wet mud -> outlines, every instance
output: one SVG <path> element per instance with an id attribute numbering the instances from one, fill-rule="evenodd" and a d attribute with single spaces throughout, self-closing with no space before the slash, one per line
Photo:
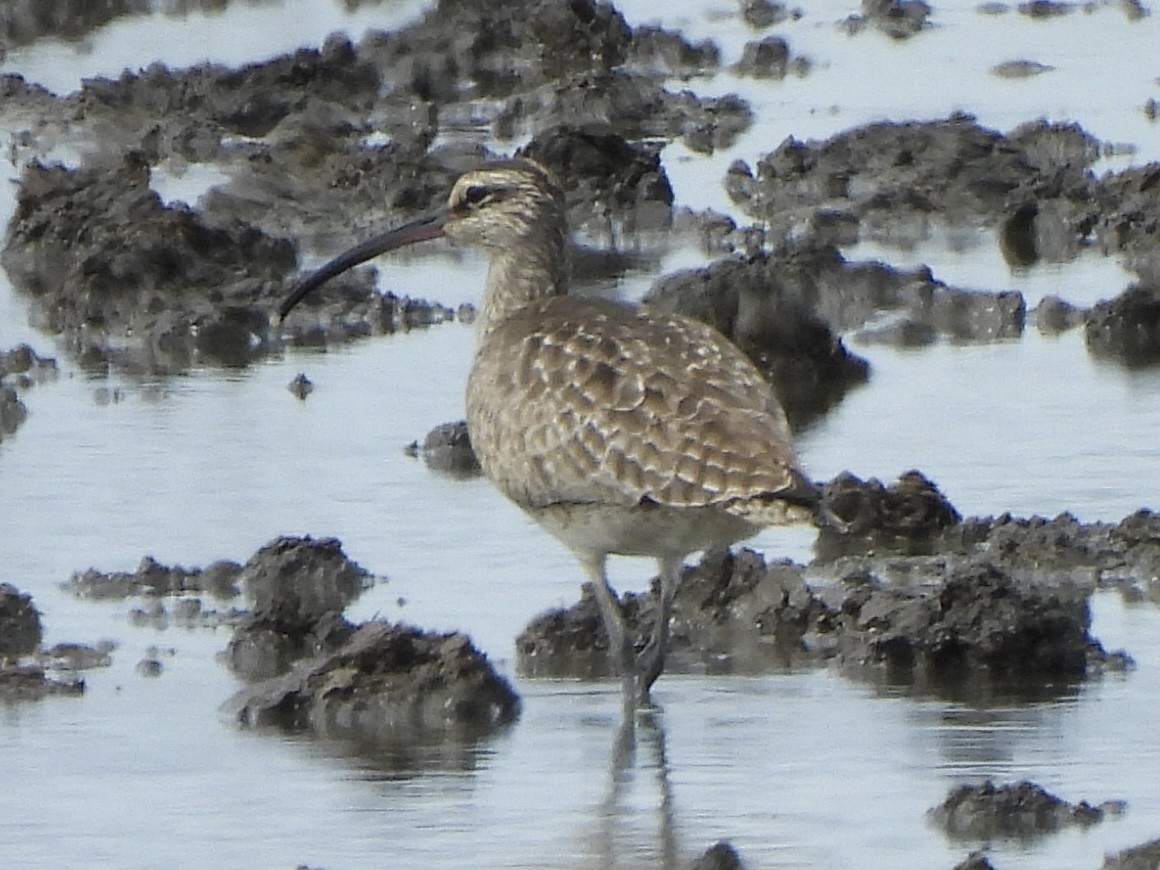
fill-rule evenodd
<path id="1" fill-rule="evenodd" d="M 92 645 L 74 643 L 60 643 L 48 648 L 42 647 L 43 633 L 41 613 L 30 596 L 9 583 L 0 583 L 0 702 L 7 703 L 36 700 L 50 696 L 83 694 L 86 685 L 77 672 L 87 669 L 107 666 L 111 663 L 110 654 L 116 645 L 109 640 Z"/>
<path id="2" fill-rule="evenodd" d="M 73 575 L 63 588 L 79 598 L 94 601 L 138 599 L 128 615 L 132 624 L 161 631 L 173 624 L 189 627 L 230 627 L 233 634 L 218 659 L 247 685 L 222 706 L 229 718 L 248 727 L 270 726 L 358 744 L 373 754 L 385 747 L 480 739 L 515 721 L 521 708 L 518 694 L 465 635 L 434 633 L 375 620 L 359 625 L 345 618 L 344 610 L 372 585 L 376 578 L 346 555 L 338 539 L 280 536 L 262 547 L 243 564 L 222 559 L 202 569 L 166 565 L 147 555 L 134 572 L 102 572 L 91 568 Z M 14 656 L 39 645 L 39 617 L 29 598 L 8 587 L 0 587 L 0 644 L 12 644 Z M 55 648 L 46 654 L 75 668 L 97 665 L 110 650 L 99 648 L 86 659 L 83 650 Z M 161 677 L 169 652 L 155 647 L 135 665 L 138 676 Z M 206 602 L 224 604 L 244 594 L 250 606 L 219 609 Z"/>
<path id="3" fill-rule="evenodd" d="M 235 629 L 225 653 L 226 661 L 235 674 L 249 681 L 255 681 L 285 673 L 294 661 L 339 649 L 356 630 L 342 615 L 347 606 L 374 583 L 371 574 L 346 556 L 339 541 L 333 538 L 321 539 L 282 537 L 262 547 L 242 568 L 238 578 L 252 603 L 250 611 Z"/>
<path id="4" fill-rule="evenodd" d="M 744 870 L 745 865 L 737 851 L 732 845 L 726 842 L 719 842 L 710 847 L 689 865 L 689 870 Z"/>
<path id="5" fill-rule="evenodd" d="M 55 358 L 39 356 L 28 344 L 22 344 L 5 351 L 0 351 L 0 442 L 15 433 L 28 418 L 28 408 L 20 396 L 35 384 L 54 379 L 57 375 L 57 367 Z"/>
<path id="6" fill-rule="evenodd" d="M 513 688 L 463 634 L 427 633 L 412 627 L 372 621 L 359 626 L 335 651 L 302 661 L 288 673 L 245 687 L 223 707 L 228 716 L 247 726 L 275 726 L 293 732 L 309 732 L 315 736 L 371 745 L 428 741 L 434 739 L 473 740 L 490 734 L 516 720 L 521 705 Z"/>
<path id="7" fill-rule="evenodd" d="M 239 577 L 254 604 L 251 612 L 236 628 L 223 657 L 234 672 L 250 683 L 224 706 L 229 716 L 245 726 L 272 726 L 322 737 L 375 745 L 448 739 L 465 740 L 480 738 L 515 720 L 520 702 L 513 688 L 463 634 L 434 634 L 411 627 L 374 621 L 355 626 L 342 613 L 374 581 L 370 574 L 347 557 L 337 539 L 280 538 L 263 547 L 245 564 Z"/>
<path id="8" fill-rule="evenodd" d="M 788 562 L 770 563 L 750 549 L 707 554 L 698 565 L 686 568 L 673 608 L 669 669 L 715 673 L 754 672 L 827 664 L 854 678 L 881 681 L 953 698 L 998 692 L 1015 697 L 1041 697 L 1067 691 L 1079 681 L 1134 665 L 1128 652 L 1107 650 L 1091 633 L 1090 595 L 1098 588 L 1115 588 L 1131 600 L 1155 597 L 1160 519 L 1145 510 L 1116 523 L 1083 524 L 1067 515 L 1055 518 L 962 518 L 931 481 L 916 471 L 889 486 L 843 474 L 825 486 L 828 516 L 820 531 L 815 560 L 808 567 Z M 607 642 L 592 591 L 584 586 L 579 603 L 537 616 L 517 639 L 518 668 L 528 675 L 591 678 L 608 675 Z M 643 642 L 652 628 L 657 581 L 648 595 L 624 595 L 626 617 Z"/>
<path id="9" fill-rule="evenodd" d="M 946 226 L 995 227 L 1004 254 L 1014 266 L 1066 261 L 1092 249 L 1120 260 L 1141 279 L 1121 300 L 1080 312 L 1046 311 L 1035 321 L 1055 330 L 1083 323 L 1091 352 L 1134 366 L 1156 361 L 1154 289 L 1160 268 L 1154 165 L 1096 177 L 1090 168 L 1106 148 L 1078 126 L 1035 122 L 1002 134 L 960 114 L 942 121 L 869 124 L 816 143 L 789 139 L 751 166 L 737 161 L 723 180 L 730 197 L 759 224 L 741 228 L 719 215 L 673 212 L 672 191 L 651 142 L 681 138 L 696 152 L 719 148 L 749 124 L 750 109 L 737 97 L 704 98 L 666 89 L 666 78 L 694 79 L 721 66 L 716 48 L 654 27 L 631 28 L 614 8 L 590 2 L 559 5 L 528 2 L 495 9 L 485 4 L 442 3 L 399 32 L 369 34 L 357 44 L 335 36 L 322 45 L 235 70 L 209 64 L 175 71 L 158 64 L 115 80 L 87 79 L 76 93 L 56 96 L 11 74 L 0 80 L 4 114 L 29 121 L 12 148 L 23 170 L 18 207 L 7 229 L 2 264 L 31 304 L 33 321 L 85 365 L 175 372 L 195 364 L 244 365 L 289 343 L 319 345 L 455 320 L 456 313 L 437 303 L 378 293 L 369 267 L 336 280 L 283 326 L 270 313 L 303 258 L 330 255 L 357 237 L 432 207 L 458 172 L 492 155 L 463 137 L 436 146 L 439 136 L 465 122 L 488 126 L 497 141 L 532 133 L 523 151 L 548 165 L 567 181 L 573 227 L 599 251 L 651 244 L 673 226 L 697 232 L 717 263 L 658 280 L 648 304 L 707 319 L 744 348 L 779 387 L 795 425 L 807 425 L 872 375 L 865 361 L 845 348 L 843 334 L 916 347 L 936 340 L 997 341 L 1021 336 L 1029 312 L 1020 294 L 950 287 L 929 272 L 845 261 L 835 245 L 870 239 L 907 246 Z M 930 11 L 925 3 L 868 2 L 847 22 L 853 33 L 872 25 L 900 39 L 922 31 Z M 150 186 L 153 173 L 178 173 L 196 163 L 219 168 L 225 178 L 192 205 L 162 201 Z M 808 64 L 775 36 L 746 50 L 746 73 L 756 75 L 808 74 Z M 77 141 L 84 156 L 75 168 L 41 162 L 36 156 Z M 753 5 L 756 27 L 787 13 L 775 5 Z M 6 396 L 7 420 L 21 413 Z"/>
<path id="10" fill-rule="evenodd" d="M 566 180 L 578 275 L 591 277 L 693 237 L 712 263 L 658 278 L 644 303 L 706 320 L 735 341 L 776 385 L 796 429 L 809 426 L 874 374 L 846 340 L 903 346 L 1019 340 L 1029 321 L 1047 333 L 1082 328 L 1090 354 L 1133 369 L 1160 361 L 1160 165 L 1096 175 L 1092 167 L 1110 148 L 1076 125 L 1033 122 L 1003 133 L 960 113 L 938 121 L 869 123 L 818 142 L 788 138 L 752 164 L 734 162 L 721 184 L 750 223 L 681 207 L 658 157 L 660 143 L 678 141 L 700 155 L 728 146 L 752 124 L 752 109 L 738 95 L 699 96 L 696 78 L 721 69 L 717 46 L 654 27 L 630 27 L 614 7 L 586 0 L 562 3 L 443 1 L 406 28 L 327 43 L 235 69 L 209 64 L 178 71 L 159 64 L 58 95 L 13 75 L 0 76 L 0 116 L 19 131 L 8 146 L 21 183 L 0 262 L 29 308 L 31 322 L 87 373 L 184 371 L 195 365 L 242 367 L 292 346 L 322 346 L 472 318 L 473 311 L 378 290 L 371 266 L 337 278 L 282 325 L 272 315 L 293 276 L 358 239 L 433 207 L 461 171 L 495 154 L 478 141 L 486 135 L 508 154 L 516 142 Z M 1041 697 L 1132 663 L 1128 653 L 1108 652 L 1091 633 L 1090 595 L 1113 587 L 1130 600 L 1160 601 L 1160 517 L 1144 510 L 1115 523 L 1081 523 L 1073 517 L 962 517 L 931 481 L 916 471 L 889 485 L 848 472 L 827 483 L 816 559 L 809 566 L 772 562 L 749 550 L 710 553 L 687 569 L 673 609 L 671 669 L 727 673 L 819 666 L 954 697 L 983 688 Z M 66 586 L 81 599 L 132 599 L 135 625 L 230 625 L 235 631 L 221 658 L 247 684 L 224 708 L 233 721 L 373 744 L 481 737 L 516 720 L 521 705 L 515 691 L 466 637 L 375 621 L 355 626 L 343 613 L 371 578 L 332 540 L 279 538 L 247 560 L 187 569 L 146 558 L 136 572 L 81 571 Z M 950 286 L 929 270 L 847 260 L 840 248 L 865 240 L 905 248 L 961 226 L 991 231 L 1013 270 L 1094 255 L 1116 258 L 1135 278 L 1120 296 L 1085 309 L 1050 297 L 1031 311 L 1021 293 Z M 957 789 L 932 816 L 953 837 L 1024 837 L 1101 818 L 1112 806 L 1068 805 L 1031 784 L 987 785 Z M 27 595 L 0 585 L 0 697 L 83 690 L 75 671 L 107 662 L 111 650 L 98 646 L 41 650 L 40 618 Z M 575 606 L 538 616 L 516 640 L 518 668 L 530 676 L 600 677 L 607 674 L 607 640 L 589 588 Z M 10 3 L 0 15 L 0 51 L 50 33 L 68 38 L 156 5 L 147 1 L 94 4 Z M 25 346 L 0 353 L 0 441 L 28 416 L 24 393 L 56 365 Z M 867 0 L 841 24 L 857 39 L 872 28 L 897 39 L 921 38 L 932 9 L 918 0 Z M 810 61 L 780 36 L 756 36 L 734 71 L 756 79 L 810 75 Z M 435 470 L 466 476 L 477 472 L 466 427 L 448 423 L 412 449 Z M 164 201 L 155 188 L 193 167 L 214 167 L 224 179 L 192 204 Z M 742 15 L 758 31 L 801 12 L 768 0 L 746 0 Z M 643 638 L 655 614 L 655 592 L 623 598 L 628 621 Z M 1156 866 L 1154 842 L 1109 858 L 1106 867 Z M 740 867 L 735 849 L 718 843 L 694 867 Z M 1077 4 L 1030 3 L 1017 10 L 1032 17 L 1071 13 Z M 137 665 L 142 678 L 164 675 L 166 651 L 154 650 Z M 45 157 L 62 149 L 79 155 L 67 166 Z M 304 376 L 289 387 L 300 400 L 311 391 Z M 252 605 L 221 609 L 245 590 Z M 960 866 L 990 866 L 978 852 Z"/>
<path id="11" fill-rule="evenodd" d="M 232 626 L 244 617 L 245 612 L 230 603 L 240 595 L 240 577 L 242 566 L 231 560 L 219 560 L 203 568 L 166 565 L 147 554 L 134 572 L 103 572 L 93 567 L 76 572 L 61 586 L 65 591 L 81 600 L 100 601 L 133 601 L 126 615 L 131 625 L 161 630 L 176 625 L 187 627 L 207 627 Z"/>
<path id="12" fill-rule="evenodd" d="M 1111 855 L 1107 855 L 1102 866 L 1104 870 L 1156 870 L 1160 865 L 1160 838 L 1149 842 L 1128 848 Z"/>
<path id="13" fill-rule="evenodd" d="M 1072 804 L 1048 792 L 1034 782 L 1024 781 L 997 786 L 989 780 L 976 786 L 964 785 L 952 790 L 943 803 L 928 812 L 928 820 L 951 837 L 959 839 L 989 840 L 997 838 L 1030 839 L 1052 833 L 1069 826 L 1089 827 L 1124 812 L 1126 806 L 1120 801 L 1111 800 L 1095 805 L 1085 800 Z"/>

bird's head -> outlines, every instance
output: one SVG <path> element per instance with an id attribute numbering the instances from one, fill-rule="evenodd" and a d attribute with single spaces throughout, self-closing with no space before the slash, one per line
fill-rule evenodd
<path id="1" fill-rule="evenodd" d="M 534 161 L 517 158 L 493 162 L 464 173 L 453 185 L 446 206 L 430 214 L 374 237 L 339 255 L 299 281 L 279 307 L 279 317 L 284 318 L 308 294 L 332 278 L 376 256 L 413 243 L 445 236 L 457 241 L 482 247 L 493 255 L 521 248 L 547 244 L 561 247 L 566 230 L 566 202 L 558 183 L 549 171 Z"/>

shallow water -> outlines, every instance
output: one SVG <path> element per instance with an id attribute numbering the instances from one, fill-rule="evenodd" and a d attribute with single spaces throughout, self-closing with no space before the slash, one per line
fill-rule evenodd
<path id="1" fill-rule="evenodd" d="M 658 684 L 659 726 L 642 722 L 635 756 L 617 760 L 618 697 L 614 685 L 517 680 L 524 716 L 511 730 L 478 747 L 366 759 L 336 746 L 234 730 L 216 711 L 235 683 L 214 660 L 227 631 L 133 628 L 122 604 L 77 603 L 56 588 L 76 569 L 131 570 L 144 554 L 191 566 L 226 557 L 243 560 L 276 534 L 339 535 L 351 556 L 384 579 L 352 609 L 355 619 L 380 614 L 434 629 L 463 629 L 509 673 L 513 638 L 535 613 L 576 599 L 580 573 L 568 556 L 482 481 L 456 482 L 433 475 L 401 449 L 435 424 L 460 417 L 471 330 L 454 323 L 325 353 L 296 352 L 232 374 L 210 369 L 171 379 L 90 379 L 63 358 L 60 379 L 28 392 L 29 421 L 0 447 L 0 578 L 31 592 L 45 616 L 48 642 L 118 639 L 113 668 L 89 672 L 85 697 L 0 708 L 0 858 L 6 866 L 643 867 L 729 839 L 752 867 L 950 867 L 978 844 L 947 842 L 922 816 L 963 780 L 1031 778 L 1069 800 L 1127 799 L 1126 817 L 1030 844 L 996 843 L 991 858 L 1001 868 L 1097 867 L 1105 853 L 1160 835 L 1155 719 L 1160 712 L 1160 618 L 1153 607 L 1097 595 L 1095 633 L 1108 648 L 1126 647 L 1140 663 L 1132 674 L 1092 681 L 1052 702 L 961 704 L 848 681 L 826 671 L 739 678 L 669 675 Z M 940 345 L 915 351 L 855 345 L 873 363 L 873 379 L 799 440 L 804 465 L 819 479 L 845 469 L 891 479 L 912 466 L 929 474 L 965 514 L 1074 512 L 1084 520 L 1115 519 L 1155 500 L 1160 478 L 1160 371 L 1129 372 L 1089 359 L 1078 332 L 1047 339 L 1030 330 L 1022 340 L 983 346 Z M 779 29 L 814 65 L 808 77 L 777 82 L 741 81 L 727 74 L 691 83 L 702 94 L 741 90 L 761 119 L 732 151 L 706 159 L 670 145 L 664 156 L 681 204 L 730 208 L 719 182 L 732 158 L 753 161 L 788 135 L 817 138 L 871 119 L 938 117 L 960 108 L 1003 130 L 1041 116 L 1077 121 L 1098 137 L 1136 146 L 1116 167 L 1160 158 L 1160 129 L 1139 108 L 1160 90 L 1151 60 L 1160 30 L 1157 16 L 1130 24 L 1115 5 L 1044 22 L 979 15 L 971 3 L 940 6 L 936 29 L 902 45 L 870 31 L 852 39 L 833 26 L 854 4 L 810 3 L 807 18 Z M 2 65 L 59 90 L 160 59 L 178 65 L 198 60 L 197 45 L 213 45 L 212 59 L 231 64 L 322 41 L 330 31 L 404 22 L 418 4 L 367 5 L 349 15 L 341 3 L 234 3 L 224 14 L 120 21 L 77 45 L 47 42 L 10 52 Z M 1082 304 L 1118 293 L 1129 280 L 1115 263 L 1093 258 L 1011 274 L 987 236 L 965 234 L 902 251 L 863 244 L 846 255 L 931 265 L 937 278 L 967 287 L 1023 290 L 1031 306 L 1048 292 Z M 482 276 L 478 257 L 439 250 L 380 264 L 385 285 L 454 306 L 475 298 Z M 634 24 L 654 20 L 719 39 L 729 62 L 752 35 L 723 3 L 680 17 L 655 0 L 630 0 L 620 6 Z M 27 326 L 27 309 L 0 274 L 0 349 L 24 339 L 48 353 L 52 342 Z M 769 555 L 809 559 L 809 532 L 766 532 L 756 544 Z M 995 62 L 1023 58 L 1054 65 L 1053 73 L 1006 82 L 986 73 Z M 151 644 L 171 651 L 160 679 L 146 680 L 132 670 Z M 625 560 L 612 565 L 620 586 L 643 589 L 650 566 Z M 167 181 L 166 195 L 192 197 L 210 175 Z M 304 404 L 284 387 L 302 370 L 318 387 Z M 12 214 L 14 189 L 0 187 L 0 221 Z M 652 276 L 634 274 L 620 290 L 638 295 Z M 663 269 L 697 259 L 674 251 Z"/>

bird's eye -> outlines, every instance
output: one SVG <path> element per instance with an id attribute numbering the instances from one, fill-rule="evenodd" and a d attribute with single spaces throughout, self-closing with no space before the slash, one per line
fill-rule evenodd
<path id="1" fill-rule="evenodd" d="M 487 198 L 490 192 L 488 188 L 482 185 L 470 185 L 464 190 L 462 202 L 467 205 L 477 205 Z"/>

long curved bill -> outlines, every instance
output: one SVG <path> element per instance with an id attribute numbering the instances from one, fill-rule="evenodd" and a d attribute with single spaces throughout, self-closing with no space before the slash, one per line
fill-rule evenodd
<path id="1" fill-rule="evenodd" d="M 444 236 L 443 228 L 448 216 L 447 210 L 442 210 L 376 236 L 340 254 L 300 280 L 293 288 L 278 310 L 279 321 L 284 319 L 295 306 L 310 293 L 332 278 L 376 256 L 410 244 Z"/>

